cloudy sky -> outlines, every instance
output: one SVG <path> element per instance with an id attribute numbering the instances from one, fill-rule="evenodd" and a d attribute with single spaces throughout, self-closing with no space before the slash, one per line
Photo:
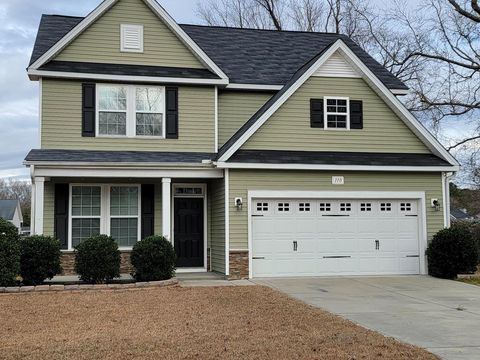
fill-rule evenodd
<path id="1" fill-rule="evenodd" d="M 29 150 L 39 146 L 38 125 L 38 82 L 30 82 L 25 71 L 28 64 L 40 18 L 42 13 L 51 14 L 63 14 L 79 16 L 84 16 L 99 4 L 101 0 L 83 0 L 79 1 L 65 0 L 0 0 L 0 178 L 11 177 L 28 177 L 28 170 L 22 166 L 22 161 Z M 196 0 L 161 0 L 161 3 L 177 21 L 188 23 L 199 22 L 195 17 L 195 10 Z"/>
<path id="2" fill-rule="evenodd" d="M 17 177 L 28 177 L 28 170 L 22 166 L 22 161 L 29 150 L 39 146 L 38 119 L 38 83 L 29 81 L 25 70 L 28 64 L 40 18 L 42 13 L 84 16 L 98 5 L 101 0 L 83 0 L 79 1 L 65 0 L 0 0 L 0 178 Z M 160 2 L 179 23 L 201 23 L 195 15 L 195 11 L 197 0 L 160 0 Z M 419 0 L 408 0 L 412 8 L 417 5 Z M 457 131 L 453 125 L 449 131 L 454 133 Z M 373 0 L 381 4 L 384 0 Z"/>

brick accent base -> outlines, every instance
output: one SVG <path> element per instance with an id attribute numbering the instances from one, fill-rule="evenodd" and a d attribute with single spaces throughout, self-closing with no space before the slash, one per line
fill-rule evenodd
<path id="1" fill-rule="evenodd" d="M 230 269 L 228 279 L 231 280 L 248 279 L 249 275 L 249 251 L 230 251 L 229 259 Z"/>
<path id="2" fill-rule="evenodd" d="M 75 256 L 75 252 L 64 252 L 61 256 L 62 275 L 70 276 L 77 275 L 74 270 Z M 132 272 L 133 268 L 130 262 L 130 251 L 121 251 L 121 257 L 120 274 L 129 274 Z"/>

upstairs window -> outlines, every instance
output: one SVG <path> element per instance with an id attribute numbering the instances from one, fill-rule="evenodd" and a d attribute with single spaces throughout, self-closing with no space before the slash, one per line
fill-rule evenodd
<path id="1" fill-rule="evenodd" d="M 121 52 L 133 52 L 142 53 L 144 46 L 144 39 L 143 41 L 144 34 L 144 30 L 143 25 L 137 25 L 123 24 L 120 26 L 121 38 Z"/>
<path id="2" fill-rule="evenodd" d="M 151 87 L 128 85 L 129 86 L 111 85 L 97 85 L 97 136 L 132 137 L 165 137 L 165 127 L 164 123 L 165 105 L 165 88 L 161 87 Z"/>
<path id="3" fill-rule="evenodd" d="M 349 98 L 333 97 L 324 97 L 324 123 L 326 129 L 350 129 L 349 116 Z"/>

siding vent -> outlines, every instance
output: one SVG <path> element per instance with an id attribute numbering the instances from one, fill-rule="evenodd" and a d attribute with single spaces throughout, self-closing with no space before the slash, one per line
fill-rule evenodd
<path id="1" fill-rule="evenodd" d="M 122 24 L 120 29 L 121 33 L 121 51 L 124 52 L 139 52 L 139 53 L 143 52 L 144 46 L 144 41 L 143 37 L 144 31 L 143 25 L 132 25 Z"/>

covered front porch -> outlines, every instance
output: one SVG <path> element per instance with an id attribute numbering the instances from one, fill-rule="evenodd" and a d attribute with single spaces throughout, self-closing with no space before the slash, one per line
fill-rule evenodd
<path id="1" fill-rule="evenodd" d="M 111 166 L 110 168 L 79 165 L 59 166 L 31 165 L 32 175 L 32 233 L 54 236 L 62 242 L 62 263 L 65 275 L 74 275 L 74 248 L 83 240 L 93 235 L 104 234 L 112 236 L 118 243 L 122 256 L 121 272 L 128 275 L 131 271 L 130 253 L 135 243 L 151 235 L 161 235 L 171 241 L 177 256 L 177 273 L 210 272 L 225 274 L 225 212 L 224 175 L 222 170 L 214 169 L 211 164 L 205 163 L 200 166 L 180 167 L 135 166 L 127 167 Z"/>

